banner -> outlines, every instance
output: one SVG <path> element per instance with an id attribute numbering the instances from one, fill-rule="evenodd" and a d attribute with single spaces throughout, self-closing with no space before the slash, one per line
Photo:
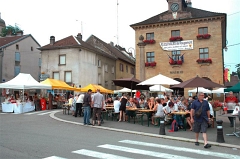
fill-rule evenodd
<path id="1" fill-rule="evenodd" d="M 161 46 L 163 50 L 169 51 L 180 50 L 192 50 L 193 48 L 193 40 L 186 40 L 184 41 L 165 42 L 160 42 L 160 46 Z"/>

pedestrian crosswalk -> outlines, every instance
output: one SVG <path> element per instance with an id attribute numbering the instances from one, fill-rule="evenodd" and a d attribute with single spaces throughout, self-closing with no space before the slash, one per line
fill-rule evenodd
<path id="1" fill-rule="evenodd" d="M 205 150 L 197 148 L 193 148 L 179 147 L 171 145 L 166 145 L 139 141 L 129 140 L 123 140 L 119 141 L 115 144 L 107 144 L 99 145 L 92 149 L 85 149 L 75 150 L 70 153 L 80 155 L 76 157 L 79 158 L 84 158 L 89 157 L 103 159 L 112 159 L 116 158 L 121 159 L 127 159 L 138 158 L 135 156 L 141 156 L 144 158 L 152 158 L 152 157 L 156 158 L 173 159 L 171 158 L 184 159 L 207 158 L 217 158 L 236 159 L 240 159 L 240 155 L 236 155 L 227 153 L 215 152 L 212 150 Z M 43 159 L 63 159 L 63 158 L 55 156 L 51 156 Z M 155 152 L 154 149 L 158 149 Z M 111 153 L 106 153 L 109 152 Z"/>
<path id="2" fill-rule="evenodd" d="M 0 113 L 2 115 L 10 114 L 13 115 L 37 115 L 41 116 L 44 115 L 48 115 L 55 112 L 58 112 L 60 110 L 54 110 L 48 111 L 50 110 L 43 110 L 45 111 L 40 111 L 28 112 L 20 114 L 14 113 Z"/>

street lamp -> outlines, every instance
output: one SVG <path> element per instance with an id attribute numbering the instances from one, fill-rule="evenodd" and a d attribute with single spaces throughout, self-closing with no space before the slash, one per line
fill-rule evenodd
<path id="1" fill-rule="evenodd" d="M 132 49 L 133 51 L 133 57 L 136 58 L 135 49 L 131 47 L 128 49 L 128 52 L 132 53 Z"/>

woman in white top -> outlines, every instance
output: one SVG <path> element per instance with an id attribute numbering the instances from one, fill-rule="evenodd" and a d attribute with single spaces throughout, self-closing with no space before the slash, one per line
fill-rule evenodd
<path id="1" fill-rule="evenodd" d="M 153 107 L 153 111 L 157 111 L 155 115 L 156 116 L 164 117 L 164 112 L 162 102 L 163 104 L 163 99 L 159 99 L 159 97 L 156 101 L 156 104 L 154 108 Z M 155 122 L 154 124 L 154 119 L 152 116 L 152 123 L 154 126 Z"/>
<path id="2" fill-rule="evenodd" d="M 117 97 L 116 97 L 114 101 L 114 111 L 115 113 L 119 113 L 119 109 L 121 104 L 119 99 L 121 98 Z"/>

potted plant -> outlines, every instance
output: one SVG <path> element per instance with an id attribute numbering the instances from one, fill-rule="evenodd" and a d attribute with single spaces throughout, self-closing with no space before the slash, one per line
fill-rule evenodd
<path id="1" fill-rule="evenodd" d="M 145 67 L 151 66 L 150 65 L 150 63 L 146 62 L 145 63 Z"/>
<path id="2" fill-rule="evenodd" d="M 203 39 L 208 39 L 212 36 L 209 34 L 199 34 L 196 36 L 198 40 Z"/>
<path id="3" fill-rule="evenodd" d="M 144 40 L 143 42 L 147 44 L 154 44 L 155 42 L 155 40 L 153 39 L 149 40 Z"/>
<path id="4" fill-rule="evenodd" d="M 179 36 L 177 37 L 172 37 L 168 40 L 173 41 L 182 41 L 183 39 L 183 38 Z"/>
<path id="5" fill-rule="evenodd" d="M 152 61 L 150 65 L 153 67 L 156 66 L 156 62 L 154 61 L 153 63 Z"/>
<path id="6" fill-rule="evenodd" d="M 222 109 L 223 104 L 220 102 L 218 101 L 220 100 L 214 100 L 210 102 L 213 108 L 213 111 L 218 111 Z"/>
<path id="7" fill-rule="evenodd" d="M 199 59 L 195 62 L 200 63 L 212 63 L 212 62 L 211 58 L 207 58 L 209 59 Z"/>

